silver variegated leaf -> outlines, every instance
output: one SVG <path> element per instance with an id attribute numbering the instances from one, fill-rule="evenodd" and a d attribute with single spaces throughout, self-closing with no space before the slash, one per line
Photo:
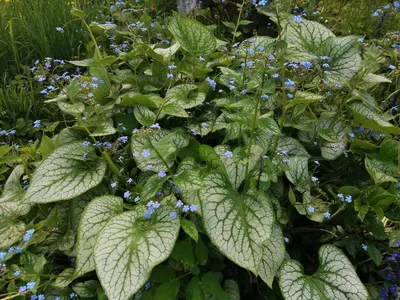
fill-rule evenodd
<path id="1" fill-rule="evenodd" d="M 255 274 L 258 274 L 258 267 L 263 254 L 262 243 L 271 236 L 274 219 L 273 209 L 267 197 L 261 194 L 250 193 L 250 191 L 246 194 L 240 194 L 234 190 L 222 174 L 212 172 L 205 177 L 203 182 L 208 187 L 199 191 L 199 196 L 201 203 L 205 229 L 213 244 L 226 256 L 231 260 L 240 266 L 251 271 Z"/>
<path id="2" fill-rule="evenodd" d="M 280 273 L 280 278 L 279 282 L 282 293 L 286 300 L 367 300 L 369 297 L 367 290 L 358 277 L 350 261 L 339 249 L 332 245 L 323 245 L 319 251 L 319 257 L 320 265 L 318 271 L 314 274 L 310 276 L 304 274 L 303 268 L 300 263 L 294 260 L 289 260 L 283 263 Z"/>
<path id="3" fill-rule="evenodd" d="M 154 267 L 168 258 L 171 253 L 178 235 L 180 226 L 180 222 L 179 218 L 171 219 L 170 214 L 174 209 L 167 204 L 163 204 L 155 212 L 150 220 L 144 218 L 144 213 L 147 209 L 143 206 L 136 206 L 134 210 L 126 212 L 111 219 L 105 226 L 98 236 L 94 252 L 94 256 L 96 265 L 96 271 L 102 285 L 109 299 L 120 300 L 128 300 L 146 283 Z"/>
<path id="4" fill-rule="evenodd" d="M 102 159 L 97 157 L 85 159 L 81 156 L 89 152 L 95 156 L 95 154 L 92 148 L 83 146 L 82 142 L 74 142 L 76 143 L 66 144 L 57 149 L 42 162 L 33 174 L 33 178 L 25 196 L 24 202 L 29 203 L 45 203 L 71 199 L 80 195 L 99 184 L 102 180 L 105 174 L 106 168 L 106 164 Z"/>
<path id="5" fill-rule="evenodd" d="M 78 230 L 77 241 L 77 248 L 76 252 L 77 256 L 76 261 L 76 269 L 74 277 L 76 278 L 95 269 L 95 263 L 93 253 L 97 235 L 104 227 L 107 222 L 113 217 L 121 213 L 122 213 L 122 207 L 123 203 L 121 198 L 107 195 L 93 199 L 85 209 L 82 215 Z"/>
<path id="6" fill-rule="evenodd" d="M 259 274 L 263 281 L 272 289 L 273 280 L 277 272 L 284 260 L 286 251 L 285 247 L 281 228 L 276 224 L 275 224 L 273 228 L 272 234 L 270 238 L 263 242 L 263 254 L 260 266 L 259 267 Z"/>

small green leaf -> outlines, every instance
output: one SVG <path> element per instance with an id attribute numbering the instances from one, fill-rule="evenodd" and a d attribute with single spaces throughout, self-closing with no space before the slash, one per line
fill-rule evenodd
<path id="1" fill-rule="evenodd" d="M 95 151 L 90 147 L 84 147 L 82 142 L 75 142 L 56 149 L 48 158 L 41 163 L 34 173 L 31 184 L 27 191 L 24 202 L 29 203 L 45 203 L 71 199 L 82 194 L 100 183 L 105 175 L 106 165 L 102 159 L 95 156 L 95 158 L 86 160 L 82 157 L 84 153 Z"/>
<path id="2" fill-rule="evenodd" d="M 144 186 L 142 191 L 141 192 L 141 199 L 142 201 L 146 201 L 155 196 L 162 186 L 169 178 L 169 176 L 161 177 L 156 174 L 155 174 L 150 177 L 149 177 Z"/>
<path id="3" fill-rule="evenodd" d="M 74 279 L 73 275 L 75 270 L 74 268 L 66 268 L 58 275 L 55 281 L 52 285 L 59 288 L 64 288 L 68 286 Z"/>
<path id="4" fill-rule="evenodd" d="M 176 278 L 176 273 L 174 269 L 170 266 L 161 264 L 155 267 L 151 273 L 150 282 L 159 283 L 170 281 Z"/>
<path id="5" fill-rule="evenodd" d="M 280 277 L 279 284 L 284 298 L 288 300 L 333 299 L 365 300 L 369 298 L 368 293 L 366 289 L 358 277 L 349 259 L 337 248 L 331 245 L 323 245 L 319 251 L 319 257 L 320 265 L 318 271 L 314 274 L 310 276 L 305 275 L 302 267 L 300 263 L 294 260 L 289 260 L 284 262 L 280 271 Z"/>
<path id="6" fill-rule="evenodd" d="M 226 279 L 223 285 L 223 289 L 226 291 L 229 296 L 229 300 L 240 300 L 240 292 L 238 283 L 234 280 L 230 279 Z"/>
<path id="7" fill-rule="evenodd" d="M 194 241 L 198 242 L 198 232 L 196 227 L 194 223 L 190 221 L 185 219 L 181 219 L 181 224 L 182 228 Z"/>
<path id="8" fill-rule="evenodd" d="M 201 288 L 201 282 L 198 276 L 194 276 L 186 288 L 186 298 L 189 300 L 205 300 L 205 297 L 203 292 Z"/>
<path id="9" fill-rule="evenodd" d="M 20 177 L 24 174 L 24 169 L 22 165 L 17 165 L 14 169 L 8 178 L 6 182 L 4 187 L 2 196 L 0 198 L 0 218 L 9 218 L 14 219 L 20 216 L 24 215 L 28 213 L 30 209 L 30 205 L 22 203 L 24 197 L 26 192 L 20 185 Z"/>
<path id="10" fill-rule="evenodd" d="M 139 105 L 135 105 L 134 110 L 134 115 L 138 122 L 142 124 L 144 126 L 150 126 L 155 123 L 156 119 L 156 117 L 154 113 L 148 108 L 145 106 Z"/>
<path id="11" fill-rule="evenodd" d="M 188 118 L 189 116 L 185 110 L 185 109 L 180 106 L 179 104 L 175 103 L 172 103 L 168 104 L 163 107 L 163 111 L 167 114 L 173 116 L 184 118 Z"/>
<path id="12" fill-rule="evenodd" d="M 376 159 L 370 159 L 366 156 L 364 163 L 365 161 L 365 166 L 369 174 L 376 184 L 379 184 L 387 182 L 398 182 L 398 181 L 395 177 L 399 176 L 400 174 L 399 170 L 397 166 L 393 164 L 385 162 L 382 162 Z"/>
<path id="13" fill-rule="evenodd" d="M 86 14 L 82 11 L 78 9 L 75 7 L 74 6 L 71 10 L 71 14 L 74 16 L 79 17 L 77 18 L 82 18 L 82 19 L 86 17 Z"/>
<path id="14" fill-rule="evenodd" d="M 202 280 L 202 289 L 205 294 L 209 294 L 214 295 L 220 300 L 229 300 L 229 296 L 222 288 L 216 277 L 214 276 L 210 273 L 207 273 L 203 275 Z"/>
<path id="15" fill-rule="evenodd" d="M 72 289 L 79 297 L 86 298 L 90 298 L 94 296 L 92 295 L 96 295 L 98 289 L 100 289 L 100 285 L 97 281 L 93 280 L 89 280 L 84 282 L 79 282 L 72 285 Z"/>
<path id="16" fill-rule="evenodd" d="M 75 278 L 76 278 L 95 269 L 95 265 L 93 253 L 97 235 L 104 227 L 107 222 L 115 215 L 122 213 L 122 198 L 106 195 L 93 199 L 85 209 L 82 215 L 78 231 L 76 251 L 76 265 Z"/>
<path id="17" fill-rule="evenodd" d="M 169 257 L 171 253 L 179 232 L 180 222 L 179 218 L 172 219 L 169 214 L 174 210 L 167 203 L 163 203 L 153 215 L 151 220 L 144 219 L 144 214 L 147 209 L 143 206 L 135 206 L 135 209 L 112 218 L 104 227 L 98 235 L 94 251 L 94 255 L 96 267 L 96 271 L 102 285 L 109 299 L 120 300 L 125 300 L 131 297 L 146 283 L 154 267 Z"/>
<path id="18" fill-rule="evenodd" d="M 159 286 L 158 286 L 155 292 L 154 300 L 175 300 L 180 288 L 180 281 L 178 280 L 172 280 L 174 281 L 166 282 L 163 283 Z"/>
<path id="19" fill-rule="evenodd" d="M 1 249 L 10 247 L 11 246 L 15 243 L 22 239 L 22 238 L 25 233 L 26 226 L 25 223 L 19 222 L 21 223 L 10 223 L 3 219 L 4 220 L 0 220 L 0 247 Z"/>

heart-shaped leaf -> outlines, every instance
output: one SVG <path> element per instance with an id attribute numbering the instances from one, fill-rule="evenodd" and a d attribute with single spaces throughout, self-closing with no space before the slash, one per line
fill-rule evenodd
<path id="1" fill-rule="evenodd" d="M 208 188 L 199 191 L 199 197 L 200 197 L 205 229 L 213 244 L 216 245 L 221 252 L 238 265 L 251 271 L 255 274 L 258 274 L 258 267 L 263 254 L 262 243 L 271 236 L 274 219 L 273 210 L 268 198 L 262 194 L 251 193 L 250 191 L 246 194 L 240 194 L 233 189 L 228 181 L 219 173 L 212 172 L 204 178 L 204 183 Z"/>
<path id="2" fill-rule="evenodd" d="M 93 253 L 97 235 L 104 227 L 107 222 L 115 215 L 122 213 L 122 199 L 118 197 L 106 195 L 93 199 L 84 210 L 79 226 L 77 240 L 76 253 L 76 270 L 74 276 L 76 278 L 95 269 L 95 265 Z"/>
<path id="3" fill-rule="evenodd" d="M 178 217 L 174 219 L 169 216 L 174 210 L 168 204 L 162 203 L 161 207 L 158 208 L 150 220 L 144 218 L 144 213 L 146 210 L 144 206 L 136 206 L 134 210 L 126 212 L 111 219 L 105 226 L 98 236 L 94 252 L 94 256 L 97 274 L 103 287 L 109 299 L 120 300 L 127 300 L 141 288 L 147 281 L 154 267 L 169 257 L 171 253 L 178 235 L 180 226 L 180 221 Z"/>
<path id="4" fill-rule="evenodd" d="M 319 251 L 319 257 L 320 265 L 318 271 L 314 274 L 310 276 L 304 274 L 302 265 L 295 260 L 291 260 L 284 262 L 280 271 L 280 278 L 279 282 L 282 293 L 285 299 L 290 300 L 307 300 L 311 299 L 316 300 L 365 300 L 369 298 L 368 292 L 358 277 L 349 259 L 337 248 L 331 245 L 323 245 Z"/>
<path id="5" fill-rule="evenodd" d="M 44 160 L 34 173 L 31 185 L 28 189 L 24 201 L 27 203 L 45 203 L 71 199 L 82 194 L 92 188 L 98 185 L 104 177 L 106 169 L 106 163 L 95 155 L 93 148 L 84 146 L 82 142 L 75 142 L 70 144 L 66 144 L 56 150 Z M 86 153 L 89 153 L 86 159 L 82 156 Z"/>

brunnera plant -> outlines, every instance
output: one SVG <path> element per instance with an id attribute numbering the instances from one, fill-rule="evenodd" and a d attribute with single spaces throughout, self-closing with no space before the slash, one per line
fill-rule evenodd
<path id="1" fill-rule="evenodd" d="M 391 78 L 378 74 L 387 62 L 383 50 L 368 48 L 360 56 L 358 37 L 337 37 L 324 25 L 287 13 L 289 9 L 279 3 L 258 9 L 267 15 L 278 25 L 279 37 L 258 36 L 232 44 L 229 38 L 216 39 L 212 29 L 193 19 L 173 15 L 166 26 L 143 13 L 140 17 L 125 13 L 121 7 L 114 8 L 118 25 L 86 23 L 84 12 L 74 9 L 71 13 L 85 24 L 92 39 L 93 57 L 69 63 L 78 67 L 76 75 L 46 75 L 53 84 L 44 91 L 48 104 L 58 106 L 65 116 L 61 122 L 63 129 L 53 136 L 43 135 L 41 140 L 19 148 L 2 147 L 2 159 L 15 167 L 5 183 L 0 203 L 1 227 L 0 234 L 1 286 L 6 299 L 67 299 L 76 297 L 98 299 L 235 299 L 256 295 L 294 299 L 368 299 L 376 297 L 382 258 L 400 239 L 396 224 L 400 219 L 398 151 L 400 129 L 386 102 L 373 98 L 385 95 L 380 86 L 391 83 Z M 243 280 L 260 282 L 260 295 L 246 286 Z M 38 119 L 33 128 L 50 134 Z M 38 67 L 33 76 L 41 76 Z"/>

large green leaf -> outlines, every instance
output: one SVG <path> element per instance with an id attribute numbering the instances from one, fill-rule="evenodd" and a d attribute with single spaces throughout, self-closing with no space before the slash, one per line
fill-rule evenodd
<path id="1" fill-rule="evenodd" d="M 246 174 L 245 175 L 246 167 L 246 162 L 248 165 L 248 170 L 251 171 L 254 167 L 261 156 L 264 150 L 259 146 L 255 145 L 252 146 L 249 157 L 246 149 L 239 147 L 234 149 L 232 157 L 226 157 L 225 153 L 231 149 L 227 146 L 222 145 L 214 148 L 216 153 L 220 156 L 220 159 L 223 163 L 225 167 L 228 178 L 234 188 L 234 189 L 238 189 L 241 184 L 245 178 Z"/>
<path id="2" fill-rule="evenodd" d="M 295 260 L 291 260 L 284 262 L 280 271 L 280 278 L 279 282 L 282 293 L 286 300 L 365 300 L 369 298 L 368 293 L 366 289 L 358 277 L 349 259 L 337 248 L 331 245 L 325 245 L 320 248 L 319 253 L 320 266 L 317 272 L 310 276 L 304 274 L 302 265 Z"/>
<path id="3" fill-rule="evenodd" d="M 93 199 L 84 210 L 78 230 L 76 252 L 76 270 L 74 276 L 75 278 L 80 276 L 95 269 L 95 265 L 93 253 L 97 235 L 104 227 L 107 222 L 115 215 L 122 213 L 122 199 L 118 197 L 106 195 Z"/>
<path id="4" fill-rule="evenodd" d="M 301 23 L 295 23 L 292 18 L 283 23 L 287 26 L 285 32 L 285 39 L 289 45 L 300 50 L 307 52 L 314 52 L 320 48 L 325 42 L 327 38 L 336 36 L 328 28 L 321 24 L 313 21 L 308 21 L 303 18 Z"/>
<path id="5" fill-rule="evenodd" d="M 354 101 L 347 105 L 355 119 L 356 122 L 365 127 L 365 128 L 387 133 L 400 134 L 400 127 L 395 126 L 389 122 L 383 119 L 379 114 L 374 111 L 367 105 L 360 101 Z"/>
<path id="6" fill-rule="evenodd" d="M 232 189 L 231 185 L 221 173 L 212 172 L 203 179 L 208 188 L 199 191 L 204 222 L 205 229 L 213 244 L 215 244 L 221 252 L 238 265 L 251 271 L 255 274 L 258 274 L 258 267 L 263 255 L 263 242 L 271 236 L 274 219 L 273 210 L 268 198 L 262 194 L 251 193 L 241 194 Z"/>
<path id="7" fill-rule="evenodd" d="M 41 164 L 34 173 L 31 185 L 28 189 L 24 201 L 28 203 L 45 203 L 63 200 L 71 199 L 82 194 L 100 183 L 105 175 L 106 165 L 102 159 L 97 157 L 91 147 L 85 147 L 82 142 L 75 142 L 70 144 L 66 144 L 56 150 L 45 160 Z M 86 159 L 82 158 L 85 153 L 89 153 Z"/>
<path id="8" fill-rule="evenodd" d="M 179 233 L 180 221 L 178 217 L 174 219 L 169 216 L 175 210 L 166 203 L 162 203 L 161 207 L 157 208 L 155 212 L 150 220 L 145 219 L 143 215 L 146 210 L 145 206 L 136 206 L 134 210 L 126 212 L 111 219 L 105 226 L 98 236 L 94 252 L 95 261 L 97 274 L 103 287 L 109 299 L 120 300 L 127 300 L 141 288 L 147 281 L 154 267 L 169 257 Z"/>
<path id="9" fill-rule="evenodd" d="M 398 166 L 395 165 L 391 163 L 385 162 L 380 161 L 376 159 L 369 159 L 367 156 L 365 159 L 365 166 L 367 171 L 376 184 L 379 184 L 387 182 L 398 182 L 398 180 L 393 177 L 397 177 L 400 176 L 400 172 Z"/>
<path id="10" fill-rule="evenodd" d="M 24 215 L 28 213 L 30 209 L 30 205 L 22 203 L 24 197 L 26 192 L 23 189 L 20 184 L 20 177 L 24 174 L 24 169 L 22 165 L 17 165 L 14 169 L 8 178 L 5 184 L 2 196 L 0 198 L 0 218 L 9 218 L 13 219 L 19 216 Z"/>
<path id="11" fill-rule="evenodd" d="M 217 45 L 215 36 L 204 25 L 197 21 L 193 19 L 181 18 L 176 15 L 171 19 L 168 28 L 169 30 L 185 51 L 198 53 L 200 55 L 207 55 L 213 53 Z"/>
<path id="12" fill-rule="evenodd" d="M 266 282 L 269 287 L 272 288 L 272 284 L 275 276 L 283 261 L 285 257 L 285 247 L 281 228 L 277 225 L 274 225 L 271 237 L 263 242 L 263 254 L 261 262 L 259 269 L 259 274 L 265 283 Z"/>
<path id="13" fill-rule="evenodd" d="M 181 108 L 187 109 L 195 107 L 201 105 L 206 98 L 206 94 L 199 92 L 199 93 L 194 91 L 199 87 L 193 84 L 182 84 L 173 87 L 166 92 L 165 101 L 169 103 L 174 103 L 178 104 Z"/>
<path id="14" fill-rule="evenodd" d="M 359 42 L 357 42 L 357 38 L 349 36 L 349 37 L 338 38 L 336 37 L 330 37 L 326 40 L 320 53 L 320 55 L 328 56 L 330 58 L 324 62 L 330 66 L 329 69 L 330 74 L 326 75 L 326 78 L 334 83 L 339 82 L 343 82 L 354 76 L 360 68 L 361 64 L 361 57 L 359 54 Z"/>
<path id="15" fill-rule="evenodd" d="M 321 143 L 321 156 L 328 160 L 333 160 L 337 158 L 344 153 L 347 144 L 348 138 L 348 134 L 351 130 L 350 126 L 343 121 L 339 119 L 328 118 L 320 120 L 319 125 L 318 134 L 324 139 Z"/>
<path id="16" fill-rule="evenodd" d="M 143 171 L 148 171 L 147 167 L 151 165 L 151 171 L 157 172 L 166 170 L 173 165 L 176 153 L 181 149 L 185 147 L 189 144 L 189 139 L 185 134 L 179 131 L 172 132 L 169 130 L 162 129 L 158 130 L 155 130 L 151 132 L 144 132 L 140 131 L 132 136 L 131 145 L 132 152 L 136 155 L 134 158 L 139 168 Z M 150 156 L 146 157 L 142 156 L 143 150 L 150 150 Z"/>

